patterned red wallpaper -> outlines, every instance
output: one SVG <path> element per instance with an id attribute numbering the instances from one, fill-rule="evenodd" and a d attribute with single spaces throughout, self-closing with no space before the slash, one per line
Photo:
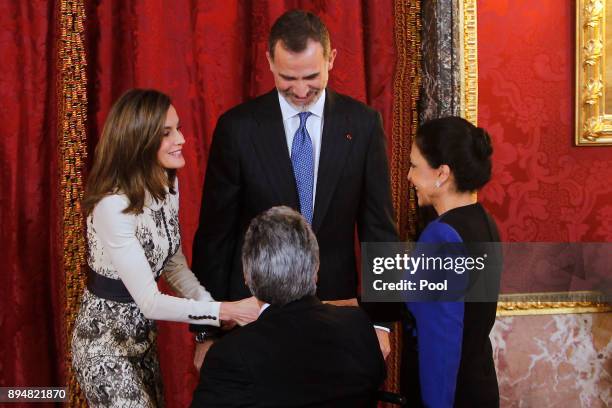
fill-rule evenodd
<path id="1" fill-rule="evenodd" d="M 574 147 L 574 32 L 575 0 L 540 0 L 536 2 L 505 0 L 480 0 L 478 4 L 479 125 L 487 129 L 494 140 L 494 162 L 493 179 L 482 193 L 482 200 L 497 220 L 504 240 L 511 241 L 612 241 L 612 147 Z"/>

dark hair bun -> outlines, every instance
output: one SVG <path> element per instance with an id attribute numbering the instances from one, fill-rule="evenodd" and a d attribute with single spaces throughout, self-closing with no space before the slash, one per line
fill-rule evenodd
<path id="1" fill-rule="evenodd" d="M 482 128 L 476 126 L 472 133 L 472 142 L 475 156 L 483 160 L 488 159 L 492 155 L 493 151 L 490 135 Z"/>
<path id="2" fill-rule="evenodd" d="M 457 190 L 461 192 L 470 191 L 475 191 L 483 187 L 491 178 L 492 165 L 491 158 L 493 151 L 490 135 L 483 129 L 476 127 L 465 119 L 458 117 L 446 117 L 425 122 L 418 130 L 416 137 L 416 144 L 424 157 L 433 169 L 445 164 L 449 166 L 454 176 Z"/>

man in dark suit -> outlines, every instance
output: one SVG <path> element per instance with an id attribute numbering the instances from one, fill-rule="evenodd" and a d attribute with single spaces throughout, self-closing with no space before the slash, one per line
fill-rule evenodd
<path id="1" fill-rule="evenodd" d="M 354 236 L 357 229 L 360 241 L 392 242 L 397 240 L 391 201 L 389 174 L 384 135 L 379 114 L 362 103 L 326 88 L 337 50 L 331 49 L 328 28 L 312 13 L 296 10 L 283 14 L 274 24 L 270 33 L 267 56 L 276 86 L 273 91 L 231 109 L 219 118 L 214 134 L 206 173 L 199 225 L 193 247 L 193 271 L 216 300 L 235 300 L 250 296 L 243 279 L 240 251 L 249 222 L 260 212 L 277 205 L 286 205 L 300 211 L 312 226 L 320 246 L 320 267 L 317 294 L 320 299 L 337 304 L 356 304 L 358 282 Z M 377 333 L 384 355 L 389 353 L 388 330 L 380 326 Z M 202 335 L 195 338 L 207 346 L 198 346 L 195 361 L 197 366 L 209 344 Z"/>
<path id="2" fill-rule="evenodd" d="M 358 307 L 341 307 L 324 304 L 315 296 L 319 255 L 317 240 L 305 219 L 292 209 L 283 206 L 271 208 L 253 220 L 246 234 L 242 255 L 246 284 L 261 305 L 260 316 L 256 321 L 223 337 L 210 348 L 201 371 L 200 382 L 195 391 L 192 407 L 363 407 L 372 406 L 373 397 L 385 378 L 385 364 L 373 327 L 366 314 Z"/>

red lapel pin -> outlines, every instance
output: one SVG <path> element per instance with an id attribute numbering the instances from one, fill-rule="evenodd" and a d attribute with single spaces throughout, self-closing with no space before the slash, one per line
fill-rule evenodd
<path id="1" fill-rule="evenodd" d="M 351 141 L 352 139 L 352 135 L 349 133 L 348 132 L 345 136 L 347 140 Z"/>

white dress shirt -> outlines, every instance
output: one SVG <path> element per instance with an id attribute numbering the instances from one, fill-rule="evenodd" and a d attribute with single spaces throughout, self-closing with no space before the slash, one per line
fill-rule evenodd
<path id="1" fill-rule="evenodd" d="M 260 308 L 260 310 L 258 316 L 258 317 L 271 305 L 268 303 L 263 303 Z"/>
<path id="2" fill-rule="evenodd" d="M 323 115 L 326 95 L 326 91 L 324 89 L 315 103 L 309 107 L 308 111 L 312 113 L 307 120 L 306 127 L 312 141 L 314 157 L 314 175 L 313 198 L 313 215 L 314 213 L 319 163 L 321 148 L 324 119 Z M 300 121 L 298 114 L 302 112 L 294 107 L 278 92 L 278 96 L 281 110 L 287 143 L 289 156 L 291 156 L 292 145 L 295 134 L 299 127 Z M 389 332 L 388 328 L 374 325 L 374 327 Z M 261 307 L 260 315 L 269 305 L 266 304 Z"/>
<path id="3" fill-rule="evenodd" d="M 308 111 L 312 113 L 308 118 L 306 122 L 306 128 L 311 139 L 313 148 L 314 164 L 313 204 L 312 205 L 314 213 L 319 161 L 321 148 L 323 125 L 323 115 L 326 93 L 323 89 L 317 101 L 309 107 Z M 294 107 L 278 92 L 279 101 L 280 105 L 287 143 L 289 156 L 291 156 L 292 145 L 295 134 L 299 127 L 300 121 L 298 114 L 302 112 Z"/>

